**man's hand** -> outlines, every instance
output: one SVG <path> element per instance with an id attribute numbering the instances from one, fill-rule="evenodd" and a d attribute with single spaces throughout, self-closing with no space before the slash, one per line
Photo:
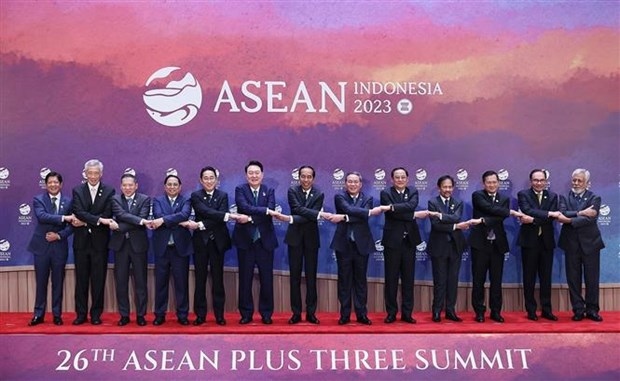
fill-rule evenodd
<path id="1" fill-rule="evenodd" d="M 578 212 L 577 214 L 581 216 L 585 216 L 591 218 L 592 218 L 596 217 L 598 213 L 597 212 L 592 205 L 587 208 Z"/>
<path id="2" fill-rule="evenodd" d="M 469 221 L 463 221 L 465 222 L 460 222 L 456 224 L 455 223 L 455 228 L 461 230 L 468 230 L 470 226 Z"/>
<path id="3" fill-rule="evenodd" d="M 346 220 L 346 216 L 343 214 L 332 214 L 330 218 L 328 220 L 333 223 L 339 223 Z"/>
<path id="4" fill-rule="evenodd" d="M 572 222 L 571 218 L 566 217 L 566 216 L 561 213 L 560 214 L 557 219 L 558 221 L 559 222 L 563 224 L 570 224 Z"/>
<path id="5" fill-rule="evenodd" d="M 383 211 L 382 206 L 378 206 L 371 209 L 369 215 L 374 216 L 376 216 L 382 213 L 383 213 Z"/>
<path id="6" fill-rule="evenodd" d="M 523 216 L 519 218 L 519 221 L 523 224 L 530 224 L 534 222 L 534 218 L 530 216 L 523 214 Z"/>

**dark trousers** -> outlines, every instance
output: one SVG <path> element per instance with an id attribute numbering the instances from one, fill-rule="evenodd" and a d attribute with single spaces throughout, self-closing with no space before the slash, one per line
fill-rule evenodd
<path id="1" fill-rule="evenodd" d="M 435 256 L 431 256 L 433 279 L 433 292 L 432 313 L 440 313 L 444 307 L 446 312 L 454 314 L 456 311 L 456 302 L 458 286 L 458 280 L 461 264 L 461 255 L 457 252 L 454 246 L 447 255 Z"/>
<path id="2" fill-rule="evenodd" d="M 361 254 L 358 250 L 355 242 L 349 242 L 349 249 L 346 251 L 336 251 L 338 271 L 338 281 L 337 286 L 340 305 L 340 316 L 346 318 L 350 317 L 351 311 L 351 305 L 352 293 L 354 307 L 357 317 L 365 316 L 367 313 L 367 271 L 369 256 Z"/>
<path id="3" fill-rule="evenodd" d="M 104 303 L 104 294 L 108 260 L 107 242 L 105 247 L 91 247 L 80 250 L 75 250 L 75 275 L 76 279 L 75 292 L 75 307 L 78 318 L 86 318 L 88 313 L 88 308 L 89 286 L 90 286 L 91 307 L 90 312 L 91 319 L 99 319 L 103 311 Z"/>
<path id="4" fill-rule="evenodd" d="M 415 252 L 408 239 L 403 239 L 402 244 L 397 248 L 384 247 L 384 260 L 385 282 L 384 295 L 386 310 L 389 315 L 396 315 L 398 311 L 397 299 L 397 295 L 399 279 L 401 280 L 401 314 L 404 316 L 411 316 L 413 310 L 414 300 L 413 292 L 415 267 Z"/>
<path id="5" fill-rule="evenodd" d="M 502 310 L 502 283 L 504 260 L 504 253 L 500 253 L 493 241 L 486 241 L 486 246 L 482 249 L 476 248 L 472 248 L 472 276 L 473 280 L 472 295 L 472 305 L 476 313 L 484 313 L 486 309 L 484 302 L 484 285 L 488 271 L 490 283 L 489 303 L 491 312 L 498 313 Z"/>
<path id="6" fill-rule="evenodd" d="M 175 246 L 173 245 L 167 247 L 163 256 L 155 258 L 155 287 L 156 291 L 155 302 L 155 315 L 158 317 L 165 317 L 168 306 L 170 275 L 172 275 L 174 287 L 176 306 L 176 314 L 178 319 L 185 319 L 188 317 L 189 303 L 188 286 L 189 268 L 189 256 L 180 256 Z"/>
<path id="7" fill-rule="evenodd" d="M 65 268 L 67 256 L 59 253 L 54 253 L 46 252 L 44 255 L 34 255 L 34 265 L 36 281 L 36 295 L 34 307 L 34 316 L 44 317 L 47 307 L 47 298 L 48 282 L 51 272 L 52 296 L 52 312 L 54 317 L 60 317 L 62 314 L 63 288 L 65 273 Z"/>
<path id="8" fill-rule="evenodd" d="M 119 313 L 123 317 L 129 317 L 130 312 L 129 297 L 129 285 L 130 269 L 133 274 L 135 296 L 136 312 L 136 316 L 145 316 L 147 308 L 147 257 L 146 252 L 134 252 L 130 244 L 126 239 L 124 243 L 119 251 L 115 252 L 115 260 L 114 273 L 116 285 L 116 295 Z"/>
<path id="9" fill-rule="evenodd" d="M 302 268 L 305 267 L 306 289 L 306 296 L 305 300 L 306 306 L 306 315 L 314 315 L 317 307 L 317 273 L 318 251 L 318 247 L 307 247 L 303 243 L 298 246 L 288 246 L 288 254 L 290 270 L 290 293 L 291 309 L 294 314 L 301 314 L 302 309 L 301 292 L 301 284 Z"/>
<path id="10" fill-rule="evenodd" d="M 600 251 L 593 253 L 587 254 L 579 247 L 576 252 L 565 252 L 565 263 L 567 280 L 571 305 L 575 314 L 592 313 L 599 311 L 599 288 L 600 266 Z M 582 275 L 586 286 L 585 301 L 582 295 Z"/>
<path id="11" fill-rule="evenodd" d="M 213 311 L 216 319 L 220 319 L 224 318 L 225 292 L 223 279 L 224 265 L 224 253 L 220 253 L 216 245 L 214 240 L 209 240 L 204 249 L 196 250 L 194 254 L 195 276 L 194 311 L 197 317 L 205 318 L 207 314 L 207 307 L 206 288 L 209 268 L 211 272 L 211 294 L 213 306 Z"/>
<path id="12" fill-rule="evenodd" d="M 260 239 L 253 243 L 249 249 L 238 249 L 239 275 L 239 293 L 238 297 L 239 301 L 238 306 L 242 318 L 252 318 L 254 310 L 254 306 L 252 294 L 252 283 L 255 265 L 258 269 L 260 286 L 259 301 L 259 312 L 262 318 L 271 318 L 274 309 L 273 278 L 273 263 L 274 255 L 273 251 L 265 250 L 262 246 Z"/>
<path id="13" fill-rule="evenodd" d="M 540 236 L 537 247 L 526 248 L 522 248 L 523 282 L 523 289 L 525 308 L 528 313 L 535 313 L 537 309 L 537 303 L 534 296 L 536 279 L 538 275 L 540 286 L 539 287 L 540 302 L 543 313 L 552 313 L 551 298 L 551 281 L 553 258 L 553 250 L 546 249 Z"/>

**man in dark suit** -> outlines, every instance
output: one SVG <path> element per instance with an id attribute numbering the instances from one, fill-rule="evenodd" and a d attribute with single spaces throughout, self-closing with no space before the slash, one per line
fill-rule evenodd
<path id="1" fill-rule="evenodd" d="M 428 217 L 428 211 L 415 211 L 419 200 L 418 191 L 412 187 L 408 187 L 408 171 L 402 167 L 398 167 L 391 170 L 392 187 L 380 192 L 380 201 L 385 213 L 385 222 L 383 232 L 382 244 L 384 248 L 385 288 L 384 295 L 387 315 L 383 322 L 389 324 L 395 322 L 398 310 L 397 297 L 399 278 L 401 282 L 401 320 L 412 324 L 416 322 L 412 316 L 414 301 L 413 293 L 415 265 L 415 247 L 421 243 L 421 239 L 416 219 Z"/>
<path id="2" fill-rule="evenodd" d="M 303 267 L 306 279 L 306 321 L 316 325 L 320 323 L 315 314 L 317 306 L 317 288 L 316 284 L 317 278 L 318 252 L 320 241 L 318 226 L 318 219 L 331 217 L 331 214 L 322 211 L 325 194 L 313 185 L 315 174 L 314 168 L 306 165 L 299 168 L 299 175 L 300 185 L 288 188 L 288 201 L 291 212 L 288 220 L 289 226 L 285 238 L 288 248 L 288 254 L 290 269 L 290 293 L 291 307 L 293 314 L 287 323 L 295 324 L 301 321 L 302 302 L 301 297 L 301 276 Z"/>
<path id="3" fill-rule="evenodd" d="M 209 268 L 211 272 L 212 282 L 211 293 L 214 315 L 217 325 L 225 325 L 226 321 L 224 317 L 225 296 L 224 281 L 224 262 L 225 252 L 231 248 L 231 240 L 227 225 L 228 221 L 236 218 L 235 213 L 229 213 L 229 201 L 226 193 L 216 188 L 218 184 L 217 170 L 210 166 L 205 166 L 200 173 L 200 179 L 203 189 L 193 192 L 191 196 L 191 204 L 194 209 L 197 228 L 194 232 L 193 240 L 194 248 L 195 282 L 194 308 L 196 315 L 196 319 L 193 324 L 198 325 L 205 323 L 207 311 L 206 286 Z"/>
<path id="4" fill-rule="evenodd" d="M 89 285 L 90 285 L 91 306 L 90 310 L 91 324 L 98 325 L 102 323 L 101 316 L 104 305 L 104 294 L 109 252 L 108 246 L 110 237 L 110 229 L 119 227 L 112 218 L 112 198 L 115 193 L 115 189 L 102 183 L 103 165 L 98 159 L 93 159 L 86 162 L 84 166 L 84 175 L 87 181 L 73 189 L 72 202 L 73 211 L 76 218 L 72 223 L 74 227 L 73 250 L 74 248 L 76 281 L 75 290 L 75 305 L 77 316 L 73 322 L 74 326 L 82 324 L 87 320 L 88 307 Z"/>
<path id="5" fill-rule="evenodd" d="M 373 324 L 367 315 L 367 271 L 369 254 L 375 250 L 374 242 L 368 222 L 370 216 L 382 214 L 382 207 L 373 207 L 373 198 L 362 193 L 362 175 L 357 172 L 349 172 L 345 178 L 345 193 L 335 195 L 335 204 L 336 214 L 331 218 L 331 222 L 338 223 L 330 246 L 336 253 L 338 268 L 338 297 L 340 304 L 340 318 L 337 323 L 341 326 L 350 322 L 352 292 L 357 322 L 367 325 Z"/>
<path id="6" fill-rule="evenodd" d="M 462 222 L 463 202 L 453 196 L 454 180 L 451 176 L 445 175 L 438 178 L 437 185 L 440 195 L 428 201 L 428 211 L 438 213 L 431 217 L 431 230 L 427 249 L 431 258 L 433 275 L 433 286 L 432 321 L 441 322 L 441 311 L 445 306 L 445 315 L 446 319 L 457 322 L 463 321 L 456 313 L 456 302 L 460 267 L 462 254 L 466 248 L 466 242 L 463 231 L 468 229 L 470 225 L 469 221 Z"/>
<path id="7" fill-rule="evenodd" d="M 114 251 L 115 264 L 114 271 L 116 286 L 116 294 L 120 318 L 117 325 L 124 326 L 130 322 L 129 287 L 130 268 L 132 270 L 134 282 L 137 323 L 141 327 L 147 324 L 145 317 L 147 306 L 147 261 L 148 239 L 146 229 L 151 203 L 150 197 L 137 192 L 138 184 L 134 175 L 126 173 L 121 176 L 121 188 L 122 194 L 114 196 L 112 202 L 113 213 L 119 228 L 112 231 L 109 248 Z"/>
<path id="8" fill-rule="evenodd" d="M 69 197 L 61 195 L 61 191 L 63 179 L 61 174 L 53 171 L 46 174 L 45 183 L 47 192 L 34 197 L 33 206 L 38 223 L 28 246 L 28 250 L 34 254 L 34 265 L 36 280 L 36 295 L 34 307 L 34 315 L 28 325 L 32 326 L 43 323 L 47 305 L 47 295 L 48 283 L 51 271 L 52 295 L 52 302 L 53 324 L 58 325 L 63 325 L 62 314 L 63 286 L 65 273 L 65 267 L 68 255 L 68 237 L 74 232 L 70 224 L 74 217 L 71 213 L 71 201 Z"/>
<path id="9" fill-rule="evenodd" d="M 580 321 L 585 317 L 598 323 L 604 319 L 599 315 L 600 250 L 605 247 L 602 237 L 597 224 L 597 218 L 601 204 L 601 198 L 589 190 L 590 171 L 580 168 L 573 171 L 572 176 L 572 189 L 566 197 L 560 197 L 560 213 L 558 220 L 562 225 L 559 241 L 559 246 L 565 253 L 565 267 L 570 299 L 574 315 L 571 320 Z M 582 295 L 582 273 L 586 288 L 585 300 Z"/>
<path id="10" fill-rule="evenodd" d="M 155 259 L 155 303 L 154 308 L 155 316 L 154 325 L 162 325 L 165 321 L 168 304 L 170 276 L 172 275 L 174 286 L 177 320 L 180 325 L 188 325 L 189 301 L 188 281 L 189 277 L 189 259 L 192 252 L 191 240 L 192 236 L 187 226 L 191 210 L 190 200 L 181 194 L 182 183 L 179 177 L 175 175 L 167 175 L 164 181 L 164 195 L 157 197 L 153 200 L 153 220 L 149 222 L 148 228 L 153 229 L 152 242 Z"/>
<path id="11" fill-rule="evenodd" d="M 518 192 L 518 201 L 519 207 L 524 216 L 520 218 L 521 224 L 518 243 L 521 247 L 523 272 L 523 289 L 525 306 L 528 320 L 537 321 L 537 303 L 534 296 L 536 279 L 538 275 L 540 285 L 539 292 L 542 310 L 541 317 L 553 321 L 559 320 L 552 312 L 551 297 L 551 282 L 553 259 L 553 253 L 555 246 L 553 218 L 559 216 L 557 194 L 547 191 L 547 173 L 541 169 L 535 169 L 530 172 L 530 179 L 531 187 Z"/>
<path id="12" fill-rule="evenodd" d="M 242 218 L 237 220 L 233 233 L 233 241 L 237 248 L 239 267 L 239 309 L 241 317 L 240 324 L 247 324 L 251 322 L 254 310 L 254 305 L 252 295 L 252 283 L 254 268 L 258 267 L 260 284 L 259 309 L 263 324 L 272 324 L 272 316 L 274 308 L 273 291 L 273 269 L 274 251 L 278 245 L 273 224 L 272 216 L 279 214 L 275 211 L 275 199 L 274 190 L 262 184 L 263 176 L 263 165 L 258 161 L 250 161 L 245 167 L 247 183 L 237 186 L 235 190 L 235 201 L 238 213 L 243 214 Z"/>
<path id="13" fill-rule="evenodd" d="M 510 209 L 510 201 L 508 197 L 498 193 L 499 183 L 499 177 L 495 171 L 486 171 L 482 176 L 484 189 L 476 191 L 472 194 L 473 214 L 473 219 L 480 219 L 480 223 L 472 228 L 469 240 L 472 252 L 472 304 L 476 315 L 475 320 L 480 323 L 485 321 L 484 315 L 486 308 L 484 304 L 484 285 L 488 271 L 490 283 L 490 291 L 489 300 L 491 312 L 491 319 L 502 324 L 505 319 L 501 316 L 502 302 L 502 283 L 504 260 L 505 253 L 510 252 L 506 233 L 503 223 L 506 218 L 511 215 L 521 218 L 522 214 Z"/>

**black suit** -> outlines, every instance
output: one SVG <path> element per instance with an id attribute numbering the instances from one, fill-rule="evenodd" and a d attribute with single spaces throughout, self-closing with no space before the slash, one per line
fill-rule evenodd
<path id="1" fill-rule="evenodd" d="M 34 264 L 36 280 L 36 295 L 34 307 L 34 316 L 43 318 L 46 311 L 48 283 L 51 271 L 52 295 L 52 312 L 54 317 L 61 317 L 62 311 L 63 287 L 65 272 L 65 267 L 68 255 L 68 238 L 73 232 L 72 226 L 63 221 L 63 215 L 71 214 L 71 199 L 57 194 L 58 209 L 53 205 L 49 193 L 34 197 L 33 206 L 37 220 L 37 224 L 27 249 L 34 254 Z M 60 240 L 48 242 L 45 235 L 49 232 L 55 232 L 60 236 Z"/>
<path id="2" fill-rule="evenodd" d="M 193 234 L 195 278 L 194 310 L 198 318 L 205 319 L 207 312 L 206 285 L 209 267 L 211 271 L 213 310 L 216 319 L 224 319 L 225 293 L 223 278 L 225 252 L 231 248 L 231 241 L 226 222 L 229 208 L 228 194 L 216 188 L 211 196 L 203 189 L 191 193 L 191 203 L 195 213 L 195 220 L 203 225 L 204 229 L 197 229 Z"/>
<path id="3" fill-rule="evenodd" d="M 375 250 L 374 241 L 368 224 L 369 212 L 373 205 L 373 198 L 365 195 L 361 191 L 355 201 L 347 192 L 335 196 L 335 208 L 337 214 L 343 214 L 347 216 L 347 220 L 338 223 L 330 248 L 336 251 L 338 270 L 338 297 L 340 304 L 340 312 L 341 318 L 349 319 L 351 311 L 351 297 L 354 292 L 354 304 L 355 312 L 358 318 L 367 315 L 367 271 L 369 254 Z"/>
<path id="4" fill-rule="evenodd" d="M 305 263 L 306 290 L 306 315 L 314 315 L 317 307 L 317 289 L 316 285 L 317 277 L 318 251 L 320 244 L 318 225 L 319 214 L 323 206 L 324 194 L 317 188 L 310 189 L 307 197 L 300 185 L 288 188 L 288 200 L 293 221 L 289 226 L 285 238 L 285 242 L 288 246 L 288 254 L 290 269 L 290 296 L 292 313 L 300 315 L 302 310 L 301 291 L 301 279 L 302 269 Z"/>
<path id="5" fill-rule="evenodd" d="M 133 272 L 136 310 L 137 316 L 145 316 L 147 307 L 147 262 L 148 240 L 146 227 L 140 224 L 141 220 L 148 218 L 151 205 L 150 197 L 139 193 L 135 193 L 130 207 L 124 195 L 114 195 L 112 202 L 113 215 L 120 228 L 112 232 L 109 248 L 114 251 L 115 257 L 114 273 L 116 284 L 116 292 L 119 314 L 123 317 L 129 317 L 130 308 L 129 303 L 129 283 L 130 267 Z"/>
<path id="6" fill-rule="evenodd" d="M 441 219 L 437 217 L 431 217 L 431 230 L 427 249 L 431 258 L 432 265 L 434 290 L 432 308 L 433 314 L 439 314 L 444 307 L 446 314 L 456 314 L 455 310 L 458 286 L 458 280 L 462 254 L 466 248 L 466 242 L 463 232 L 459 229 L 455 229 L 455 224 L 460 223 L 463 210 L 463 202 L 453 197 L 449 197 L 447 207 L 440 195 L 428 201 L 428 211 L 441 212 Z"/>
<path id="7" fill-rule="evenodd" d="M 153 200 L 153 218 L 163 218 L 163 224 L 153 232 L 152 242 L 155 259 L 155 306 L 154 311 L 157 318 L 165 318 L 168 305 L 170 274 L 172 274 L 176 305 L 176 314 L 178 319 L 187 319 L 189 310 L 188 280 L 189 276 L 189 259 L 192 252 L 192 235 L 188 229 L 179 225 L 180 222 L 187 221 L 191 212 L 190 200 L 184 196 L 179 194 L 171 206 L 169 195 L 163 195 Z"/>
<path id="8" fill-rule="evenodd" d="M 258 199 L 256 203 L 252 191 L 248 183 L 235 187 L 235 200 L 239 213 L 252 217 L 252 223 L 236 224 L 233 233 L 233 240 L 237 248 L 239 267 L 239 309 L 242 319 L 252 319 L 254 308 L 252 293 L 252 281 L 255 267 L 258 267 L 260 287 L 259 300 L 259 312 L 263 319 L 271 319 L 274 310 L 273 289 L 273 267 L 274 251 L 278 245 L 272 218 L 267 213 L 267 209 L 275 210 L 275 197 L 274 190 L 264 185 L 259 186 Z"/>
<path id="9" fill-rule="evenodd" d="M 491 313 L 500 313 L 502 306 L 502 283 L 504 260 L 504 254 L 510 250 L 503 222 L 510 214 L 509 198 L 499 193 L 495 194 L 495 200 L 483 190 L 479 190 L 472 193 L 473 219 L 483 218 L 483 223 L 474 226 L 469 237 L 469 242 L 472 249 L 472 276 L 473 280 L 472 295 L 472 304 L 476 313 L 483 313 L 486 309 L 484 302 L 484 285 L 488 271 L 490 283 L 490 293 L 489 298 Z"/>
<path id="10" fill-rule="evenodd" d="M 559 209 L 565 216 L 571 218 L 571 223 L 562 225 L 559 241 L 559 246 L 565 253 L 566 274 L 572 308 L 576 315 L 585 313 L 596 313 L 600 310 L 599 302 L 600 252 L 605 246 L 597 224 L 597 217 L 578 216 L 578 212 L 592 206 L 598 215 L 601 203 L 601 198 L 590 191 L 585 191 L 580 198 L 570 191 L 567 197 L 561 196 Z M 584 300 L 581 291 L 582 275 L 585 282 L 586 292 Z"/>
<path id="11" fill-rule="evenodd" d="M 112 218 L 112 198 L 115 193 L 115 189 L 99 182 L 94 202 L 92 202 L 88 182 L 74 188 L 72 194 L 73 212 L 78 219 L 86 223 L 86 226 L 75 228 L 73 244 L 75 263 L 76 284 L 75 289 L 75 306 L 78 319 L 86 319 L 88 311 L 88 299 L 89 283 L 91 287 L 91 302 L 90 315 L 93 320 L 99 320 L 104 306 L 104 294 L 109 252 L 108 245 L 110 237 L 110 232 L 108 226 L 98 223 L 99 218 Z"/>
<path id="12" fill-rule="evenodd" d="M 418 191 L 412 187 L 407 187 L 400 195 L 394 186 L 386 190 L 381 191 L 380 196 L 381 205 L 392 205 L 392 210 L 385 212 L 385 223 L 383 231 L 382 244 L 384 248 L 385 288 L 384 295 L 387 315 L 394 315 L 398 312 L 397 297 L 399 279 L 401 279 L 401 291 L 402 295 L 401 312 L 403 316 L 410 317 L 413 311 L 414 301 L 413 293 L 415 265 L 415 247 L 422 242 L 417 223 L 414 217 L 414 213 L 419 201 Z"/>
<path id="13" fill-rule="evenodd" d="M 553 256 L 555 245 L 553 219 L 548 216 L 548 211 L 558 211 L 558 199 L 557 194 L 544 190 L 541 196 L 541 202 L 539 203 L 538 196 L 533 188 L 521 190 L 518 194 L 518 202 L 520 210 L 525 214 L 534 218 L 534 222 L 530 224 L 521 224 L 518 242 L 522 249 L 523 281 L 523 287 L 525 307 L 528 314 L 536 314 L 537 305 L 534 295 L 537 274 L 540 282 L 540 301 L 543 314 L 552 314 L 551 295 L 551 283 Z"/>

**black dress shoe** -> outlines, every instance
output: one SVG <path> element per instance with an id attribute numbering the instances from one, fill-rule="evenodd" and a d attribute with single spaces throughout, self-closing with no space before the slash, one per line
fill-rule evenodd
<path id="1" fill-rule="evenodd" d="M 226 325 L 226 320 L 224 318 L 220 317 L 221 318 L 216 318 L 216 324 L 222 326 Z"/>
<path id="2" fill-rule="evenodd" d="M 490 316 L 491 320 L 496 321 L 494 322 L 502 323 L 505 321 L 504 319 L 499 312 L 492 312 Z"/>
<path id="3" fill-rule="evenodd" d="M 602 322 L 603 320 L 603 318 L 596 312 L 588 312 L 590 313 L 586 313 L 586 318 L 596 322 Z"/>
<path id="4" fill-rule="evenodd" d="M 91 318 L 91 324 L 94 325 L 100 325 L 102 324 L 102 320 L 98 317 L 96 318 Z"/>
<path id="5" fill-rule="evenodd" d="M 573 315 L 572 320 L 575 321 L 579 321 L 583 320 L 584 316 L 584 314 L 582 313 L 577 313 Z"/>
<path id="6" fill-rule="evenodd" d="M 239 324 L 245 325 L 246 324 L 250 324 L 248 323 L 252 322 L 252 318 L 250 317 L 242 317 L 239 322 Z"/>
<path id="7" fill-rule="evenodd" d="M 485 322 L 485 318 L 484 313 L 480 312 L 481 313 L 476 313 L 475 317 L 475 321 L 479 323 L 481 323 Z"/>
<path id="8" fill-rule="evenodd" d="M 198 316 L 194 321 L 193 324 L 194 326 L 198 326 L 204 324 L 205 322 L 205 318 L 203 317 Z"/>
<path id="9" fill-rule="evenodd" d="M 359 323 L 366 325 L 371 325 L 372 323 L 370 319 L 365 315 L 360 315 L 362 316 L 357 317 L 356 321 Z"/>
<path id="10" fill-rule="evenodd" d="M 63 325 L 63 321 L 61 317 L 57 316 L 56 315 L 53 319 L 53 323 L 58 326 Z"/>
<path id="11" fill-rule="evenodd" d="M 261 320 L 263 324 L 270 325 L 274 322 L 273 321 L 272 318 L 268 317 L 263 317 Z"/>
<path id="12" fill-rule="evenodd" d="M 394 323 L 396 320 L 396 316 L 393 314 L 388 314 L 384 320 L 384 323 L 389 324 Z"/>
<path id="13" fill-rule="evenodd" d="M 440 313 L 438 312 L 436 312 L 432 314 L 432 321 L 435 322 L 440 322 L 441 320 Z"/>
<path id="14" fill-rule="evenodd" d="M 301 320 L 301 315 L 297 314 L 293 314 L 289 320 L 288 319 L 288 324 L 296 324 L 300 322 Z"/>
<path id="15" fill-rule="evenodd" d="M 128 317 L 121 317 L 117 324 L 119 326 L 123 326 L 127 325 L 130 321 L 130 318 Z"/>
<path id="16" fill-rule="evenodd" d="M 43 317 L 34 316 L 28 324 L 28 326 L 35 326 L 39 324 L 42 324 L 44 321 Z"/>
<path id="17" fill-rule="evenodd" d="M 136 320 L 138 326 L 143 326 L 147 325 L 147 322 L 144 316 L 138 316 Z"/>
<path id="18" fill-rule="evenodd" d="M 85 323 L 87 318 L 78 316 L 72 323 L 72 325 L 80 325 Z"/>
<path id="19" fill-rule="evenodd" d="M 165 323 L 165 317 L 161 316 L 159 316 L 155 318 L 152 325 L 159 326 Z"/>
<path id="20" fill-rule="evenodd" d="M 341 316 L 339 320 L 338 321 L 338 325 L 344 325 L 349 323 L 350 321 L 350 317 L 347 317 Z"/>
<path id="21" fill-rule="evenodd" d="M 401 321 L 411 324 L 415 324 L 416 322 L 416 320 L 412 317 L 407 315 L 403 315 L 402 317 L 401 315 Z"/>
<path id="22" fill-rule="evenodd" d="M 177 321 L 180 325 L 186 326 L 189 325 L 189 320 L 186 318 L 178 318 Z"/>
<path id="23" fill-rule="evenodd" d="M 320 324 L 320 320 L 313 314 L 311 315 L 306 315 L 306 321 L 312 324 Z"/>
<path id="24" fill-rule="evenodd" d="M 537 321 L 538 321 L 538 317 L 537 317 L 536 313 L 532 312 L 528 312 L 527 317 L 528 320 Z"/>
<path id="25" fill-rule="evenodd" d="M 445 317 L 448 321 L 449 320 L 456 322 L 462 322 L 462 318 L 461 318 L 454 313 L 452 312 L 450 313 L 446 313 Z"/>
<path id="26" fill-rule="evenodd" d="M 542 318 L 553 321 L 558 321 L 558 318 L 553 313 L 549 312 L 543 312 L 541 315 Z"/>

